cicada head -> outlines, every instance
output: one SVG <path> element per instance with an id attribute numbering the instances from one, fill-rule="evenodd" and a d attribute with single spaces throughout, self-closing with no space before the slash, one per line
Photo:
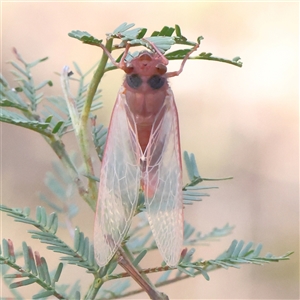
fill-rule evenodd
<path id="1" fill-rule="evenodd" d="M 147 51 L 142 51 L 137 57 L 133 58 L 130 62 L 125 65 L 127 66 L 123 69 L 127 74 L 131 74 L 134 73 L 139 74 L 142 76 L 159 75 L 163 75 L 167 72 L 167 68 L 165 63 L 162 60 L 161 56 L 156 53 L 152 53 Z"/>

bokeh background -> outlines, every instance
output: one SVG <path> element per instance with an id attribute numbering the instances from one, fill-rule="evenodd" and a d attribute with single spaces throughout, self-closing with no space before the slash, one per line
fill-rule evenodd
<path id="1" fill-rule="evenodd" d="M 242 69 L 227 64 L 205 61 L 188 61 L 183 73 L 170 81 L 179 110 L 182 149 L 195 153 L 201 175 L 210 178 L 233 176 L 234 180 L 215 183 L 220 189 L 210 191 L 210 197 L 185 209 L 185 219 L 203 233 L 207 233 L 214 227 L 221 227 L 228 223 L 236 226 L 232 234 L 219 241 L 197 247 L 196 258 L 212 259 L 227 248 L 233 239 L 264 243 L 262 253 L 271 252 L 277 256 L 291 250 L 296 252 L 289 261 L 260 266 L 245 265 L 240 269 L 220 270 L 210 274 L 211 280 L 206 282 L 202 277 L 193 278 L 159 289 L 169 295 L 170 299 L 299 299 L 299 148 L 299 2 L 275 2 L 256 3 L 246 2 L 162 2 L 34 2 L 2 2 L 2 29 L 1 45 L 2 55 L 2 73 L 12 83 L 11 66 L 5 62 L 14 58 L 11 50 L 14 46 L 28 62 L 47 56 L 49 60 L 39 65 L 33 72 L 37 82 L 50 78 L 55 86 L 45 89 L 45 96 L 61 94 L 59 78 L 55 73 L 75 61 L 86 71 L 100 58 L 101 52 L 98 48 L 83 44 L 67 35 L 72 30 L 85 30 L 100 39 L 124 22 L 134 23 L 138 26 L 148 28 L 149 35 L 153 30 L 160 30 L 164 25 L 173 26 L 179 24 L 184 35 L 193 41 L 200 35 L 204 36 L 200 51 L 212 52 L 216 56 L 231 58 L 239 55 L 244 63 Z M 1 128 L 1 148 L 2 170 L 1 189 L 2 203 L 14 207 L 29 206 L 33 209 L 41 204 L 36 191 L 47 192 L 43 180 L 46 172 L 51 169 L 51 162 L 58 159 L 38 134 L 2 123 Z M 44 246 L 32 240 L 26 232 L 27 226 L 19 224 L 1 214 L 1 238 L 11 238 L 18 248 L 24 239 L 36 250 L 40 251 L 54 268 L 58 263 L 58 257 L 46 251 Z M 104 106 L 97 114 L 99 121 L 107 125 L 116 96 L 123 79 L 122 71 L 109 72 L 102 81 L 102 98 Z M 73 222 L 92 238 L 93 215 L 88 206 L 78 198 L 73 200 L 80 206 L 80 213 Z M 80 277 L 83 293 L 92 281 L 91 276 L 76 268 L 68 267 L 61 273 L 66 283 L 71 283 Z M 69 134 L 65 139 L 67 150 L 76 150 L 77 144 Z M 152 266 L 160 261 L 160 254 L 156 253 L 142 265 Z M 29 298 L 36 289 L 23 287 L 19 291 Z M 180 62 L 171 62 L 168 70 L 177 70 Z M 59 234 L 72 243 L 66 230 L 60 230 Z M 2 296 L 6 298 L 9 294 L 7 287 L 1 286 Z M 139 294 L 131 299 L 146 299 L 146 294 Z"/>

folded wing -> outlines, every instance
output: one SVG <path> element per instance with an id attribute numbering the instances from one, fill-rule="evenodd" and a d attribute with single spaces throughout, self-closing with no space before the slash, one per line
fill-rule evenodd
<path id="1" fill-rule="evenodd" d="M 172 91 L 169 88 L 163 109 L 163 117 L 158 117 L 152 128 L 152 133 L 150 138 L 146 155 L 147 159 L 146 171 L 143 175 L 144 181 L 144 188 L 146 203 L 146 209 L 150 225 L 159 250 L 165 261 L 168 265 L 172 267 L 177 265 L 181 254 L 183 242 L 183 211 L 182 188 L 182 178 L 178 118 L 177 111 Z"/>
<path id="2" fill-rule="evenodd" d="M 98 201 L 95 220 L 94 235 L 95 258 L 99 266 L 104 266 L 112 258 L 125 236 L 130 226 L 132 218 L 136 208 L 140 183 L 139 149 L 137 138 L 134 129 L 127 119 L 125 105 L 126 105 L 124 93 L 120 92 L 113 111 L 110 124 L 101 168 L 100 177 Z"/>

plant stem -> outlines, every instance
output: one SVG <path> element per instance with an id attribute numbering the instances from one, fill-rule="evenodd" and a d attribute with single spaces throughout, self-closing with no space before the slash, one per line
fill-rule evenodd
<path id="1" fill-rule="evenodd" d="M 120 247 L 117 252 L 118 256 L 118 261 L 119 265 L 123 267 L 130 275 L 141 287 L 149 296 L 151 300 L 169 300 L 168 296 L 156 290 L 156 288 L 149 282 L 147 282 L 137 270 L 128 258 L 125 253 Z"/>
<path id="2" fill-rule="evenodd" d="M 94 96 L 97 90 L 99 84 L 104 74 L 105 67 L 108 59 L 108 57 L 104 52 L 103 55 L 101 59 L 93 77 L 89 85 L 87 96 L 86 100 L 84 104 L 80 120 L 80 127 L 85 127 L 87 124 L 88 119 L 90 110 Z M 105 46 L 109 51 L 111 51 L 112 45 L 113 40 L 111 39 L 109 40 L 108 40 Z"/>
<path id="3" fill-rule="evenodd" d="M 88 89 L 86 101 L 85 101 L 82 112 L 80 117 L 78 131 L 78 140 L 81 151 L 83 158 L 86 173 L 90 175 L 94 176 L 93 166 L 90 154 L 89 140 L 87 135 L 88 123 L 89 115 L 93 99 L 104 73 L 105 67 L 108 59 L 107 55 L 103 54 L 99 64 L 92 79 Z M 92 179 L 88 177 L 88 188 L 89 198 L 94 202 L 89 203 L 93 210 L 95 211 L 97 196 L 97 186 L 96 182 Z M 111 39 L 107 41 L 106 46 L 109 50 L 111 49 L 113 40 Z"/>
<path id="4" fill-rule="evenodd" d="M 138 270 L 141 275 L 149 274 L 154 273 L 167 271 L 175 269 L 173 268 L 172 268 L 166 265 L 167 266 L 153 267 L 154 268 L 140 269 Z M 123 278 L 130 277 L 130 274 L 126 273 L 128 272 L 124 272 L 116 275 L 115 274 L 116 278 Z"/>
<path id="5" fill-rule="evenodd" d="M 95 299 L 96 296 L 99 290 L 103 284 L 104 282 L 101 278 L 97 277 L 96 276 L 93 282 L 88 291 L 88 292 L 84 298 L 88 300 Z"/>

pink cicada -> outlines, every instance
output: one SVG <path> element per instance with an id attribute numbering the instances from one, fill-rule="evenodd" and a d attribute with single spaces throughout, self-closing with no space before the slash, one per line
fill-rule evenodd
<path id="1" fill-rule="evenodd" d="M 115 66 L 125 71 L 126 75 L 124 82 L 119 92 L 112 114 L 101 168 L 98 200 L 95 220 L 94 237 L 95 258 L 100 267 L 107 264 L 119 248 L 127 233 L 136 210 L 140 189 L 144 191 L 146 211 L 151 229 L 158 248 L 165 262 L 171 267 L 177 266 L 180 257 L 183 241 L 183 213 L 182 172 L 178 116 L 173 94 L 166 79 L 180 74 L 189 55 L 198 48 L 198 44 L 186 55 L 179 70 L 175 72 L 167 72 L 168 60 L 160 52 L 155 45 L 149 42 L 155 52 L 143 51 L 129 62 L 125 61 L 130 46 L 128 43 L 120 63 L 116 63 L 106 48 L 102 47 Z"/>

